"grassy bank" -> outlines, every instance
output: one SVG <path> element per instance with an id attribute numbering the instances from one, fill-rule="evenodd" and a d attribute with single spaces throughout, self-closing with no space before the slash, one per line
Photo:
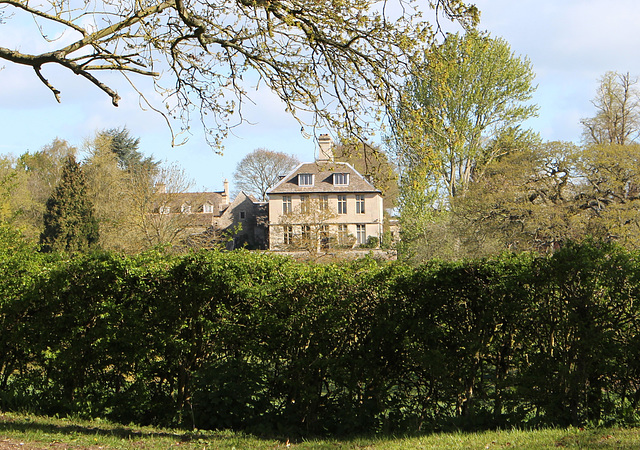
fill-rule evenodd
<path id="1" fill-rule="evenodd" d="M 64 449 L 166 449 L 170 448 L 191 449 L 265 449 L 284 448 L 309 449 L 494 449 L 530 448 L 541 449 L 575 448 L 618 449 L 640 449 L 640 429 L 633 428 L 625 429 L 616 428 L 604 429 L 554 429 L 531 431 L 514 430 L 497 432 L 432 434 L 420 437 L 398 438 L 365 438 L 342 440 L 327 440 L 296 442 L 289 442 L 285 439 L 263 439 L 232 432 L 192 432 L 144 427 L 116 425 L 102 421 L 86 421 L 52 418 L 6 413 L 0 413 L 0 449 L 42 449 L 47 448 Z"/>

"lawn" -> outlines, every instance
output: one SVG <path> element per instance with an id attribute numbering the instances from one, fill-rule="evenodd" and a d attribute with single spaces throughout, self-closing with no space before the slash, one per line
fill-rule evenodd
<path id="1" fill-rule="evenodd" d="M 230 431 L 212 432 L 208 431 L 194 432 L 134 426 L 123 426 L 98 420 L 88 421 L 43 417 L 0 412 L 0 449 L 89 449 L 93 450 L 106 449 L 262 449 L 292 448 L 299 449 L 511 449 L 515 448 L 556 449 L 570 448 L 583 449 L 640 449 L 640 429 L 633 428 L 563 429 L 552 429 L 531 431 L 511 430 L 497 432 L 463 433 L 440 433 L 418 437 L 374 438 L 356 438 L 340 440 L 327 439 L 297 442 L 289 442 L 285 439 L 264 439 Z"/>

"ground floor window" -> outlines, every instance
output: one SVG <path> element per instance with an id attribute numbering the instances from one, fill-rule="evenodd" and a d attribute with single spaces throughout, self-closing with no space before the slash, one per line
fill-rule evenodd
<path id="1" fill-rule="evenodd" d="M 366 243 L 366 228 L 364 224 L 357 224 L 356 227 L 356 235 L 357 243 L 358 245 L 362 245 Z"/>
<path id="2" fill-rule="evenodd" d="M 310 225 L 302 225 L 302 234 L 301 236 L 304 241 L 309 240 L 311 237 L 311 229 Z"/>
<path id="3" fill-rule="evenodd" d="M 320 247 L 325 250 L 329 248 L 329 229 L 328 225 L 321 225 L 319 232 L 320 242 Z"/>
<path id="4" fill-rule="evenodd" d="M 347 225 L 345 224 L 339 224 L 338 227 L 338 236 L 337 234 L 338 245 L 343 246 L 347 245 L 348 241 L 348 234 Z"/>
<path id="5" fill-rule="evenodd" d="M 293 238 L 293 227 L 291 226 L 284 226 L 284 245 L 288 245 L 292 244 Z"/>

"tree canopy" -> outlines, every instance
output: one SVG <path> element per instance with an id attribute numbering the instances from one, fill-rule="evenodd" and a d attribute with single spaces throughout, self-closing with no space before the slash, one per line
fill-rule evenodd
<path id="1" fill-rule="evenodd" d="M 629 73 L 623 74 L 616 72 L 608 71 L 600 79 L 597 91 L 592 103 L 596 109 L 596 114 L 592 117 L 582 119 L 584 141 L 588 144 L 614 144 L 623 145 L 636 142 L 640 134 L 640 92 L 638 88 L 638 77 L 632 77 Z"/>
<path id="2" fill-rule="evenodd" d="M 60 182 L 51 196 L 47 201 L 44 217 L 44 229 L 39 240 L 44 252 L 59 251 L 86 251 L 97 244 L 99 236 L 98 227 L 98 222 L 93 215 L 93 205 L 87 195 L 86 182 L 82 169 L 73 156 L 69 156 L 62 170 Z"/>
<path id="3" fill-rule="evenodd" d="M 424 55 L 424 64 L 420 67 L 420 71 L 407 80 L 406 95 L 400 102 L 399 113 L 394 132 L 399 143 L 398 150 L 400 165 L 409 170 L 417 164 L 426 164 L 435 189 L 442 190 L 452 197 L 463 193 L 476 172 L 501 153 L 501 146 L 490 145 L 507 134 L 514 135 L 522 122 L 536 113 L 537 106 L 527 104 L 536 88 L 532 83 L 535 76 L 529 60 L 513 54 L 506 40 L 470 31 L 466 35 L 451 34 L 440 44 Z"/>
<path id="4" fill-rule="evenodd" d="M 139 170 L 156 169 L 160 163 L 151 157 L 145 157 L 139 149 L 140 138 L 135 138 L 130 135 L 130 131 L 126 127 L 101 130 L 97 133 L 92 143 L 88 143 L 90 148 L 93 143 L 93 147 L 100 146 L 107 147 L 117 158 L 119 167 L 126 171 L 133 172 Z"/>
<path id="5" fill-rule="evenodd" d="M 106 72 L 120 73 L 143 97 L 143 103 L 162 113 L 169 122 L 175 119 L 186 132 L 194 114 L 204 126 L 210 143 L 217 145 L 232 126 L 243 118 L 241 106 L 250 96 L 249 91 L 262 83 L 284 102 L 287 110 L 306 125 L 322 124 L 331 128 L 362 129 L 371 118 L 371 106 L 388 107 L 400 81 L 410 72 L 412 60 L 424 44 L 433 40 L 438 28 L 421 19 L 417 1 L 401 0 L 381 5 L 376 0 L 235 0 L 231 1 L 137 0 L 110 1 L 90 0 L 78 3 L 71 0 L 49 0 L 36 4 L 27 0 L 0 0 L 0 9 L 4 21 L 13 20 L 14 16 L 30 15 L 38 25 L 41 39 L 30 53 L 24 45 L 13 43 L 5 34 L 0 42 L 9 42 L 10 48 L 0 45 L 0 60 L 33 67 L 36 76 L 60 102 L 62 93 L 45 73 L 45 66 L 56 66 L 82 77 L 107 95 L 116 107 L 121 99 Z M 478 9 L 459 0 L 429 0 L 426 4 L 435 9 L 436 22 L 443 16 L 469 27 L 478 23 Z M 155 102 L 139 80 L 152 77 L 155 89 L 162 100 Z M 63 29 L 64 39 L 51 39 Z M 312 119 L 307 119 L 303 112 L 310 112 Z"/>
<path id="6" fill-rule="evenodd" d="M 280 177 L 285 175 L 301 162 L 295 156 L 262 148 L 258 148 L 248 154 L 239 161 L 233 174 L 235 186 L 238 190 L 243 191 L 247 194 L 255 196 L 259 201 L 267 201 L 267 191 L 276 185 L 280 179 Z"/>

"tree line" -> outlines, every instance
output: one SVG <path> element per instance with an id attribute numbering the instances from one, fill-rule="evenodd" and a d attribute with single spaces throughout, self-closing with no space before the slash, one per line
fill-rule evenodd
<path id="1" fill-rule="evenodd" d="M 131 256 L 103 252 L 68 257 L 61 253 L 40 254 L 6 226 L 0 228 L 0 409 L 105 418 L 122 423 L 158 424 L 203 429 L 232 429 L 287 437 L 367 433 L 393 433 L 517 426 L 521 427 L 638 424 L 640 369 L 638 358 L 640 329 L 638 253 L 613 244 L 594 242 L 568 245 L 549 256 L 508 253 L 489 259 L 460 262 L 431 262 L 416 267 L 399 263 L 379 263 L 370 259 L 338 264 L 308 264 L 266 253 L 205 251 L 178 256 L 153 251 Z"/>
<path id="2" fill-rule="evenodd" d="M 505 40 L 473 31 L 463 34 L 451 34 L 425 54 L 406 83 L 404 96 L 399 97 L 393 126 L 387 140 L 399 171 L 402 240 L 400 254 L 408 260 L 423 261 L 432 258 L 456 259 L 492 255 L 505 250 L 551 252 L 569 242 L 592 238 L 620 243 L 629 248 L 637 248 L 640 241 L 640 228 L 637 218 L 640 146 L 636 142 L 640 132 L 640 93 L 637 79 L 626 73 L 608 72 L 601 77 L 594 100 L 595 116 L 580 120 L 584 131 L 582 144 L 548 141 L 524 127 L 525 121 L 536 115 L 537 107 L 529 103 L 535 90 L 533 69 L 528 59 L 514 54 Z"/>
<path id="3" fill-rule="evenodd" d="M 0 220 L 20 231 L 27 240 L 40 243 L 43 251 L 85 252 L 95 248 L 132 253 L 160 245 L 180 247 L 188 236 L 193 217 L 189 215 L 152 215 L 166 200 L 166 195 L 186 192 L 194 185 L 183 169 L 175 164 L 167 164 L 144 155 L 139 148 L 139 138 L 132 137 L 128 129 L 124 127 L 99 131 L 91 138 L 87 139 L 81 148 L 76 148 L 63 139 L 57 138 L 37 151 L 24 153 L 18 156 L 4 155 L 0 157 Z"/>

